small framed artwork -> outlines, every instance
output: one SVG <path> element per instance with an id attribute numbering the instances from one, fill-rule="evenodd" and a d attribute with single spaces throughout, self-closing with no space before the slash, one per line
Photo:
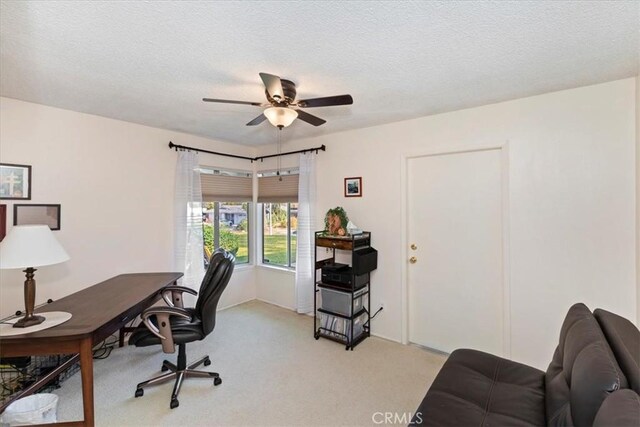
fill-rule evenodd
<path id="1" fill-rule="evenodd" d="M 27 165 L 8 164 L 0 163 L 0 199 L 13 200 L 31 200 L 31 166 Z"/>
<path id="2" fill-rule="evenodd" d="M 345 197 L 362 197 L 362 177 L 349 177 L 344 179 L 344 193 Z"/>
<path id="3" fill-rule="evenodd" d="M 60 230 L 61 222 L 61 204 L 15 204 L 13 209 L 13 225 L 45 225 L 49 226 L 51 230 Z"/>
<path id="4" fill-rule="evenodd" d="M 6 234 L 6 209 L 7 205 L 3 204 L 0 204 L 0 240 L 1 242 L 4 238 Z"/>

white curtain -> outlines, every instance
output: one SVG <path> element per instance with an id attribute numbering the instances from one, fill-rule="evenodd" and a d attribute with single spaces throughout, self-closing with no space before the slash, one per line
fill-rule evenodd
<path id="1" fill-rule="evenodd" d="M 295 281 L 296 297 L 296 308 L 298 313 L 309 313 L 313 311 L 314 297 L 315 268 L 314 263 L 314 241 L 316 202 L 316 156 L 312 153 L 300 155 L 298 201 L 296 271 Z"/>
<path id="2" fill-rule="evenodd" d="M 176 172 L 174 206 L 175 228 L 175 244 L 174 249 L 175 269 L 185 273 L 180 283 L 197 291 L 204 275 L 204 266 L 203 262 L 204 256 L 202 222 L 202 196 L 198 158 L 197 153 L 188 151 L 179 151 Z M 185 306 L 194 306 L 196 298 L 184 293 L 184 300 Z"/>

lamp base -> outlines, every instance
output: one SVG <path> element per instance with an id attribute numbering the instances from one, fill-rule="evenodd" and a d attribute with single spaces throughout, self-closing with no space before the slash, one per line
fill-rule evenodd
<path id="1" fill-rule="evenodd" d="M 24 328 L 40 324 L 45 321 L 45 317 L 42 316 L 33 315 L 29 316 L 26 316 L 17 321 L 13 326 L 15 328 Z"/>

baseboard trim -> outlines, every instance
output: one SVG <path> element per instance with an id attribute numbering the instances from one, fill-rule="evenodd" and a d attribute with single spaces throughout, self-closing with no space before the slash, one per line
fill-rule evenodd
<path id="1" fill-rule="evenodd" d="M 381 334 L 371 333 L 369 336 L 381 339 L 391 342 L 396 343 L 403 345 L 412 346 L 418 348 L 422 350 L 441 355 L 449 356 L 449 353 L 444 352 L 431 348 L 420 345 L 413 343 L 404 344 L 399 340 L 388 337 Z M 253 301 L 259 301 L 261 302 L 297 313 L 297 312 L 294 308 L 288 307 L 283 305 L 259 298 L 252 298 L 218 309 L 218 311 L 222 311 L 233 307 Z M 308 313 L 309 316 L 313 316 L 313 313 Z"/>
<path id="2" fill-rule="evenodd" d="M 294 308 L 286 306 L 270 301 L 263 299 L 257 297 L 256 300 L 281 308 L 285 309 L 295 312 L 297 311 Z"/>
<path id="3" fill-rule="evenodd" d="M 388 337 L 380 334 L 374 333 L 370 333 L 370 336 L 386 340 L 391 342 L 398 343 L 402 344 L 403 343 L 399 340 L 391 338 Z"/>
<path id="4" fill-rule="evenodd" d="M 217 311 L 221 311 L 249 302 L 256 300 L 258 298 L 249 298 L 251 299 L 244 300 L 240 302 L 235 303 L 218 309 Z"/>

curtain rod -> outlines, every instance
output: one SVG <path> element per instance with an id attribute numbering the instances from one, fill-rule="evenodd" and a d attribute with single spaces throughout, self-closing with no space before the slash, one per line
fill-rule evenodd
<path id="1" fill-rule="evenodd" d="M 170 149 L 182 149 L 189 150 L 217 155 L 248 160 L 252 162 L 260 160 L 261 162 L 265 159 L 275 157 L 300 153 L 306 153 L 315 151 L 317 155 L 319 151 L 326 151 L 326 147 L 324 144 L 319 147 L 310 148 L 282 153 L 262 156 L 253 157 L 249 157 L 237 155 L 218 152 L 212 151 L 196 148 L 175 144 L 170 141 L 169 146 Z"/>

